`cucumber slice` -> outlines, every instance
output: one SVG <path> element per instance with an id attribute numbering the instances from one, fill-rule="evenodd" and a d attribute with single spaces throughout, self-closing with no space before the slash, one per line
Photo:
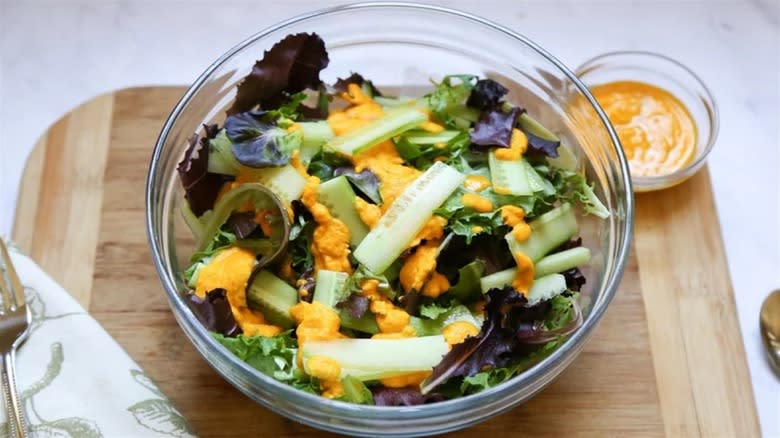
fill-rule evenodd
<path id="1" fill-rule="evenodd" d="M 549 299 L 563 292 L 567 289 L 564 275 L 557 274 L 550 274 L 536 278 L 530 288 L 527 298 L 530 305 L 534 304 L 539 301 Z M 481 279 L 481 285 L 483 293 L 487 293 L 491 289 L 496 288 L 500 289 L 511 285 L 516 273 L 516 268 L 511 268 L 506 270 L 497 272 Z"/>
<path id="2" fill-rule="evenodd" d="M 315 291 L 314 290 L 313 301 L 319 302 L 333 309 L 337 303 L 343 300 L 344 286 L 348 278 L 348 274 L 342 272 L 325 270 L 323 269 L 317 272 Z"/>
<path id="3" fill-rule="evenodd" d="M 232 150 L 232 143 L 227 136 L 226 132 L 223 128 L 215 137 L 209 141 L 209 153 L 207 170 L 209 172 L 227 175 L 236 175 L 239 171 L 241 167 L 240 163 L 236 160 Z"/>
<path id="4" fill-rule="evenodd" d="M 428 336 L 440 334 L 445 327 L 452 323 L 460 321 L 467 322 L 478 328 L 481 327 L 484 321 L 482 317 L 473 315 L 465 305 L 458 305 L 448 311 L 434 320 L 412 316 L 408 324 L 414 329 L 417 336 Z"/>
<path id="5" fill-rule="evenodd" d="M 293 327 L 294 322 L 289 312 L 291 307 L 298 303 L 298 293 L 294 288 L 268 271 L 262 270 L 255 275 L 251 285 L 247 290 L 247 302 L 249 307 L 261 311 L 268 322 L 286 329 Z"/>
<path id="6" fill-rule="evenodd" d="M 513 254 L 520 251 L 526 255 L 535 263 L 553 249 L 567 241 L 578 233 L 578 225 L 572 205 L 566 203 L 540 216 L 529 223 L 532 232 L 525 242 L 518 242 L 511 233 L 507 233 L 505 238 Z"/>
<path id="7" fill-rule="evenodd" d="M 525 159 L 521 159 L 522 164 L 525 170 L 526 174 L 529 184 L 534 192 L 546 192 L 551 194 L 555 193 L 555 189 L 551 182 L 540 176 L 532 166 Z"/>
<path id="8" fill-rule="evenodd" d="M 510 268 L 505 270 L 499 271 L 484 277 L 480 278 L 480 286 L 483 294 L 494 288 L 503 288 L 508 285 L 511 285 L 516 275 L 517 268 Z"/>
<path id="9" fill-rule="evenodd" d="M 541 301 L 548 300 L 566 291 L 566 281 L 564 276 L 560 274 L 552 274 L 535 279 L 528 293 L 527 298 L 529 307 Z"/>
<path id="10" fill-rule="evenodd" d="M 412 106 L 416 104 L 416 100 L 412 98 L 408 97 L 396 97 L 376 96 L 373 98 L 376 103 L 385 108 L 393 108 L 401 106 Z"/>
<path id="11" fill-rule="evenodd" d="M 379 328 L 376 322 L 374 314 L 370 312 L 366 312 L 361 318 L 354 318 L 344 309 L 339 309 L 338 312 L 342 327 L 362 332 L 364 333 L 375 334 L 380 332 Z"/>
<path id="12" fill-rule="evenodd" d="M 319 152 L 322 147 L 328 140 L 332 139 L 335 135 L 330 126 L 326 121 L 318 121 L 314 122 L 296 122 L 301 129 L 303 135 L 302 142 L 299 153 L 299 158 L 302 164 L 307 167 L 313 157 Z"/>
<path id="13" fill-rule="evenodd" d="M 420 132 L 416 131 L 412 132 L 408 132 L 403 136 L 410 142 L 420 145 L 432 145 L 438 143 L 447 143 L 460 133 L 460 131 L 452 130 L 447 130 L 437 133 L 426 132 L 424 131 Z"/>
<path id="14" fill-rule="evenodd" d="M 345 176 L 339 176 L 320 184 L 317 194 L 318 201 L 327 207 L 330 213 L 345 224 L 350 232 L 350 243 L 353 248 L 358 246 L 369 232 L 369 228 L 363 223 L 355 207 L 355 201 L 356 195 L 349 182 Z"/>
<path id="15" fill-rule="evenodd" d="M 286 165 L 279 167 L 272 167 L 248 171 L 250 178 L 257 181 L 266 186 L 278 195 L 288 202 L 299 199 L 305 186 L 306 180 L 297 170 L 290 165 Z"/>
<path id="16" fill-rule="evenodd" d="M 555 158 L 547 158 L 547 162 L 552 166 L 563 169 L 572 171 L 576 171 L 578 167 L 578 160 L 576 156 L 569 147 L 561 144 L 558 148 L 558 152 L 559 156 Z"/>
<path id="17" fill-rule="evenodd" d="M 497 159 L 492 149 L 489 154 L 489 166 L 491 177 L 492 186 L 497 193 L 521 196 L 529 196 L 533 195 L 534 191 L 522 160 L 518 160 L 506 161 Z"/>
<path id="18" fill-rule="evenodd" d="M 523 113 L 518 117 L 517 122 L 523 131 L 529 133 L 546 140 L 553 141 L 561 141 L 558 137 L 526 113 Z"/>
<path id="19" fill-rule="evenodd" d="M 591 257 L 591 252 L 588 248 L 582 247 L 576 247 L 546 256 L 539 260 L 535 265 L 535 277 L 539 278 L 550 274 L 563 272 L 588 263 Z"/>
<path id="20" fill-rule="evenodd" d="M 362 381 L 373 380 L 416 372 L 429 371 L 441 361 L 443 356 L 447 354 L 449 347 L 442 335 L 399 339 L 340 339 L 324 341 L 309 341 L 304 344 L 301 350 L 305 372 L 310 372 L 307 368 L 309 358 L 316 356 L 323 356 L 336 360 L 341 366 L 340 378 L 351 376 Z"/>
<path id="21" fill-rule="evenodd" d="M 354 252 L 355 258 L 372 272 L 379 273 L 384 272 L 398 257 L 430 218 L 435 210 L 458 188 L 465 178 L 460 172 L 442 162 L 436 162 L 428 170 L 405 189 L 382 217 L 376 227 L 369 232 Z"/>
<path id="22" fill-rule="evenodd" d="M 325 146 L 342 154 L 350 157 L 376 145 L 379 143 L 420 125 L 428 119 L 426 115 L 416 109 L 402 107 L 388 112 L 382 117 L 344 135 L 335 137 L 327 142 Z"/>

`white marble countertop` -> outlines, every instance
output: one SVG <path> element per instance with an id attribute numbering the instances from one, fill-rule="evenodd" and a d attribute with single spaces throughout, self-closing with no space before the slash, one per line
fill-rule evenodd
<path id="1" fill-rule="evenodd" d="M 676 58 L 698 73 L 711 89 L 720 106 L 721 124 L 720 135 L 709 163 L 750 370 L 764 436 L 780 436 L 780 382 L 765 362 L 759 338 L 757 317 L 762 298 L 772 289 L 780 287 L 780 163 L 779 159 L 780 53 L 780 4 L 777 0 L 751 1 L 595 1 L 534 2 L 458 0 L 442 4 L 479 14 L 522 32 L 559 57 L 570 68 L 599 53 L 622 49 L 640 49 L 660 52 Z M 251 34 L 283 18 L 338 2 L 327 1 L 147 0 L 0 0 L 0 233 L 10 233 L 19 180 L 26 158 L 40 134 L 54 121 L 81 102 L 106 91 L 135 85 L 188 84 L 221 53 Z"/>

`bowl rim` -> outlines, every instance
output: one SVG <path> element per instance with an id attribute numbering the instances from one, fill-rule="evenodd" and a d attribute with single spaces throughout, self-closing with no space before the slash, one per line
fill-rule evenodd
<path id="1" fill-rule="evenodd" d="M 636 190 L 656 190 L 659 183 L 669 182 L 676 184 L 691 176 L 697 169 L 703 165 L 714 146 L 717 140 L 720 128 L 720 116 L 719 107 L 713 93 L 703 80 L 689 67 L 677 60 L 667 55 L 652 51 L 644 50 L 616 50 L 603 53 L 590 58 L 580 64 L 574 71 L 578 77 L 599 68 L 597 63 L 606 60 L 616 60 L 628 56 L 641 57 L 647 59 L 651 59 L 653 63 L 668 64 L 681 70 L 697 83 L 701 88 L 702 93 L 694 93 L 703 98 L 710 122 L 707 142 L 698 157 L 693 160 L 685 166 L 670 173 L 652 176 L 632 176 L 631 178 Z M 633 66 L 629 63 L 623 63 L 615 61 L 614 64 L 621 66 Z M 701 135 L 697 126 L 697 136 Z M 692 91 L 688 86 L 684 88 Z"/>
<path id="2" fill-rule="evenodd" d="M 627 261 L 633 236 L 634 214 L 634 198 L 628 164 L 615 130 L 587 87 L 568 67 L 546 50 L 522 34 L 487 19 L 460 10 L 434 5 L 402 1 L 371 1 L 345 4 L 320 9 L 297 15 L 260 30 L 224 53 L 197 78 L 174 107 L 163 126 L 154 147 L 146 183 L 145 205 L 147 240 L 151 250 L 154 265 L 174 313 L 190 315 L 186 324 L 194 326 L 192 332 L 200 342 L 209 346 L 218 357 L 249 375 L 283 392 L 290 402 L 314 403 L 344 414 L 361 412 L 367 414 L 373 420 L 413 420 L 446 413 L 466 402 L 474 404 L 490 399 L 523 382 L 533 382 L 543 375 L 542 370 L 549 368 L 554 369 L 566 364 L 570 350 L 577 350 L 588 338 L 617 292 Z M 513 378 L 494 387 L 471 395 L 435 403 L 406 407 L 359 405 L 329 399 L 302 391 L 267 376 L 236 357 L 211 336 L 181 299 L 174 281 L 167 273 L 159 239 L 155 241 L 154 225 L 155 221 L 152 211 L 153 189 L 157 180 L 154 170 L 160 162 L 164 144 L 175 122 L 194 96 L 219 67 L 243 49 L 269 34 L 310 19 L 347 11 L 368 9 L 397 9 L 454 16 L 504 34 L 531 49 L 551 63 L 572 82 L 597 113 L 608 134 L 618 160 L 616 164 L 621 172 L 620 178 L 626 191 L 622 200 L 625 231 L 622 238 L 615 241 L 616 249 L 613 272 L 605 278 L 604 295 L 601 306 L 594 306 L 584 324 L 550 355 Z M 511 403 L 489 415 L 494 416 L 518 404 Z M 284 409 L 262 403 L 272 410 L 284 414 Z M 300 418 L 296 419 L 319 428 L 319 423 Z M 464 427 L 462 425 L 444 429 L 439 432 Z M 549 383 L 551 379 L 542 384 L 538 391 Z M 242 392 L 229 378 L 225 379 Z M 217 368 L 207 360 L 211 368 Z"/>

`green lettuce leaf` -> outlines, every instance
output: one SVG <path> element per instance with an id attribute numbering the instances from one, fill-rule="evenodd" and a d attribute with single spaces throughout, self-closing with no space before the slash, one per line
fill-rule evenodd
<path id="1" fill-rule="evenodd" d="M 291 337 L 292 331 L 288 331 L 274 337 L 248 336 L 226 337 L 220 334 L 212 333 L 215 339 L 243 361 L 254 368 L 279 381 L 293 386 L 304 391 L 316 394 L 320 393 L 318 382 L 304 373 L 297 365 L 296 357 L 297 349 L 297 341 Z"/>
<path id="2" fill-rule="evenodd" d="M 426 94 L 423 98 L 431 112 L 442 122 L 448 126 L 466 130 L 476 119 L 478 115 L 478 111 L 466 107 L 466 101 L 477 81 L 477 77 L 472 75 L 450 75 L 443 78 L 442 82 L 436 84 L 436 88 L 433 92 Z"/>

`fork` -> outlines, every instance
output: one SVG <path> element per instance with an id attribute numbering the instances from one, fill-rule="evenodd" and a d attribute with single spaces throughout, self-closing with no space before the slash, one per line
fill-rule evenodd
<path id="1" fill-rule="evenodd" d="M 0 275 L 0 290 L 2 294 L 3 312 L 0 316 L 0 355 L 2 355 L 2 385 L 9 425 L 15 434 L 8 435 L 20 438 L 27 438 L 27 431 L 19 397 L 16 386 L 15 367 L 15 353 L 18 346 L 22 344 L 28 334 L 31 320 L 31 315 L 26 305 L 23 288 L 14 268 L 8 251 L 2 239 L 0 239 L 0 256 L 4 273 Z"/>

